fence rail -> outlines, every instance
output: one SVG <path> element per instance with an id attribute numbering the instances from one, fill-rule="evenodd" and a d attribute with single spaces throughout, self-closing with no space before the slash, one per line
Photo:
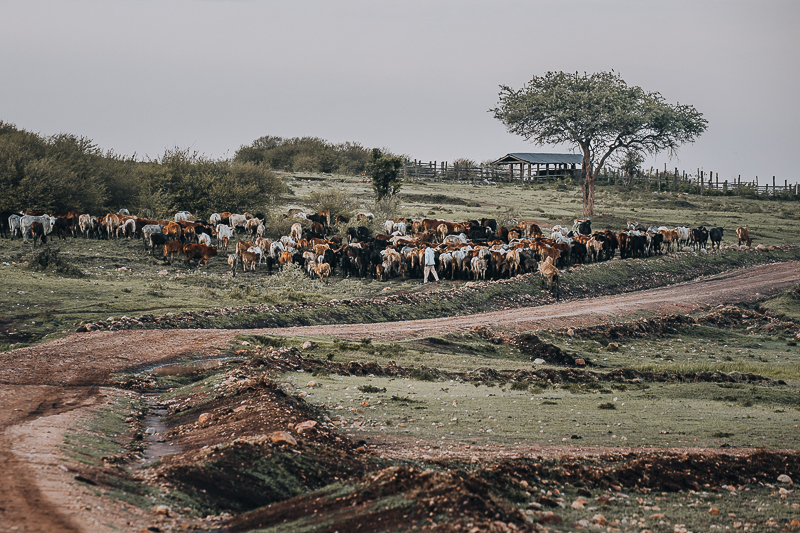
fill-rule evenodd
<path id="1" fill-rule="evenodd" d="M 774 175 L 771 183 L 759 183 L 758 177 L 750 181 L 743 181 L 740 175 L 734 180 L 719 181 L 719 174 L 698 169 L 692 174 L 676 169 L 670 171 L 651 168 L 628 177 L 621 170 L 612 168 L 603 171 L 598 178 L 598 182 L 663 191 L 692 190 L 701 194 L 715 191 L 730 194 L 787 195 L 800 196 L 800 184 L 789 184 L 787 179 L 783 184 L 777 183 Z M 546 183 L 569 178 L 575 180 L 580 178 L 580 169 L 563 168 L 548 168 L 541 170 L 532 170 L 530 166 L 526 170 L 515 165 L 492 165 L 470 166 L 449 163 L 445 161 L 432 161 L 404 160 L 403 173 L 405 179 L 417 179 L 476 183 L 485 182 L 494 183 L 499 182 Z"/>

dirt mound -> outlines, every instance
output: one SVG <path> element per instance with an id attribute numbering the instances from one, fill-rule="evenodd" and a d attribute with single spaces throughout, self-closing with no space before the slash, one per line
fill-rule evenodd
<path id="1" fill-rule="evenodd" d="M 624 454 L 604 456 L 588 464 L 584 458 L 565 456 L 556 462 L 537 461 L 526 459 L 503 461 L 487 467 L 481 473 L 484 478 L 493 478 L 494 484 L 512 483 L 524 478 L 529 485 L 546 480 L 586 487 L 605 488 L 616 485 L 632 489 L 642 489 L 672 491 L 699 490 L 704 487 L 715 490 L 723 485 L 742 485 L 774 482 L 779 475 L 797 472 L 800 467 L 800 454 L 792 452 L 759 450 L 755 452 L 741 455 L 686 453 L 668 453 Z"/>
<path id="2" fill-rule="evenodd" d="M 644 318 L 631 322 L 619 324 L 609 324 L 580 328 L 571 328 L 572 333 L 582 338 L 601 338 L 605 340 L 618 340 L 628 338 L 663 337 L 676 334 L 683 328 L 698 325 L 710 325 L 718 327 L 726 327 L 749 326 L 760 331 L 769 332 L 780 329 L 786 332 L 798 332 L 800 326 L 791 321 L 782 321 L 768 315 L 768 311 L 763 313 L 758 311 L 729 305 L 719 305 L 711 311 L 694 316 L 686 314 L 674 314 L 666 315 L 655 318 Z"/>
<path id="3" fill-rule="evenodd" d="M 469 334 L 476 335 L 494 344 L 506 344 L 514 346 L 529 357 L 531 361 L 538 359 L 543 359 L 546 363 L 558 365 L 572 366 L 576 365 L 576 355 L 567 353 L 554 345 L 543 341 L 535 335 L 530 333 L 525 333 L 513 336 L 505 336 L 485 326 L 478 326 L 470 330 Z"/>
<path id="4" fill-rule="evenodd" d="M 167 421 L 170 429 L 164 436 L 182 451 L 162 459 L 160 464 L 141 473 L 147 483 L 170 487 L 181 492 L 205 508 L 218 512 L 244 512 L 331 484 L 336 478 L 358 476 L 366 466 L 355 444 L 345 437 L 337 435 L 334 426 L 326 415 L 301 399 L 286 393 L 282 386 L 268 378 L 264 368 L 256 359 L 222 374 L 213 394 L 205 391 L 169 400 Z M 296 359 L 296 349 L 274 349 L 274 360 L 285 354 L 285 365 Z"/>
<path id="5" fill-rule="evenodd" d="M 265 528 L 283 523 L 304 519 L 317 532 L 356 531 L 371 532 L 401 530 L 436 525 L 436 531 L 453 531 L 466 530 L 502 532 L 515 530 L 528 531 L 534 530 L 534 525 L 526 522 L 525 515 L 510 503 L 496 495 L 497 488 L 486 482 L 480 475 L 462 471 L 448 472 L 406 467 L 393 466 L 379 471 L 354 487 L 349 493 L 336 498 L 317 495 L 297 498 L 238 517 L 229 526 L 232 531 L 245 531 L 258 527 Z M 334 515 L 338 518 L 333 525 L 329 522 Z"/>
<path id="6" fill-rule="evenodd" d="M 646 382 L 666 382 L 670 383 L 685 382 L 745 383 L 773 384 L 772 380 L 757 374 L 732 372 L 659 372 L 618 369 L 602 372 L 573 368 L 556 369 L 546 368 L 531 370 L 498 370 L 484 366 L 471 372 L 449 372 L 427 367 L 403 367 L 391 360 L 385 367 L 373 362 L 362 363 L 355 361 L 340 363 L 307 358 L 295 347 L 281 348 L 257 347 L 252 350 L 237 350 L 235 354 L 252 358 L 242 365 L 246 368 L 263 368 L 273 375 L 281 372 L 301 370 L 312 374 L 322 372 L 344 375 L 394 377 L 406 377 L 430 381 L 443 380 L 461 380 L 469 382 L 521 382 L 540 383 L 544 385 L 573 383 L 577 384 L 598 383 L 640 384 Z M 494 339 L 522 347 L 525 341 L 529 342 L 536 354 L 550 355 L 551 359 L 548 363 L 557 364 L 556 359 L 561 358 L 566 366 L 575 366 L 574 356 L 562 351 L 554 352 L 559 348 L 540 341 L 537 336 L 524 334 L 506 339 L 495 334 Z"/>

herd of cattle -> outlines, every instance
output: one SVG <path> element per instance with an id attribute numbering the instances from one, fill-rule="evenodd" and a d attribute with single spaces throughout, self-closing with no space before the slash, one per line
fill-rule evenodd
<path id="1" fill-rule="evenodd" d="M 230 246 L 235 245 L 227 259 L 232 276 L 239 271 L 254 271 L 262 265 L 268 272 L 292 263 L 300 265 L 309 275 L 326 281 L 338 269 L 343 276 L 371 277 L 383 281 L 396 277 L 423 277 L 425 248 L 433 247 L 437 273 L 448 279 L 498 279 L 536 271 L 557 293 L 559 269 L 572 264 L 610 260 L 619 251 L 621 259 L 645 257 L 687 247 L 700 248 L 720 248 L 724 228 L 652 227 L 641 230 L 636 222 L 628 222 L 627 228 L 617 233 L 610 230 L 592 231 L 591 220 L 575 220 L 572 227 L 553 226 L 548 238 L 534 221 L 523 221 L 510 228 L 498 225 L 494 218 L 453 222 L 437 219 L 414 220 L 403 218 L 387 220 L 375 235 L 369 227 L 377 227 L 370 212 L 359 214 L 343 236 L 330 236 L 331 214 L 325 211 L 313 215 L 292 209 L 284 216 L 297 218 L 289 234 L 273 240 L 267 237 L 263 214 L 213 213 L 207 223 L 196 221 L 189 212 L 173 212 L 173 220 L 151 220 L 130 215 L 126 210 L 98 217 L 74 212 L 55 217 L 41 212 L 0 213 L 0 234 L 9 238 L 21 237 L 25 242 L 44 243 L 53 236 L 65 240 L 68 236 L 100 239 L 141 238 L 147 253 L 159 252 L 165 262 L 181 254 L 187 266 L 195 259 L 201 266 L 220 253 L 227 254 Z M 737 230 L 738 243 L 751 246 L 748 229 L 740 226 Z M 349 223 L 348 217 L 339 216 L 333 221 Z"/>

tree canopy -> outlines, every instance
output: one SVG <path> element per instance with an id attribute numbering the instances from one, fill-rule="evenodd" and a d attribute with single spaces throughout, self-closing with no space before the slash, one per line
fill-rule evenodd
<path id="1" fill-rule="evenodd" d="M 378 148 L 372 150 L 371 157 L 367 165 L 366 172 L 372 181 L 373 188 L 375 192 L 377 202 L 385 197 L 395 195 L 399 190 L 402 185 L 399 176 L 399 172 L 403 165 L 401 158 L 382 153 Z"/>
<path id="2" fill-rule="evenodd" d="M 583 154 L 581 177 L 585 217 L 593 214 L 595 183 L 600 170 L 609 158 L 619 149 L 651 155 L 665 151 L 672 156 L 682 144 L 694 142 L 706 129 L 707 122 L 693 106 L 680 104 L 670 105 L 658 92 L 647 92 L 639 87 L 627 85 L 614 71 L 582 75 L 562 72 L 549 72 L 543 76 L 535 76 L 521 89 L 516 90 L 502 85 L 497 106 L 489 111 L 506 126 L 508 131 L 539 145 L 565 144 L 580 148 Z"/>
<path id="3" fill-rule="evenodd" d="M 285 191 L 285 184 L 267 167 L 250 162 L 208 158 L 186 149 L 166 150 L 163 156 L 154 160 L 140 161 L 101 150 L 89 139 L 64 133 L 48 137 L 26 131 L 11 124 L 0 121 L 0 210 L 41 209 L 53 214 L 65 214 L 74 208 L 82 212 L 99 213 L 124 207 L 135 213 L 154 218 L 163 217 L 175 209 L 187 209 L 196 214 L 208 214 L 216 210 L 238 211 L 259 208 Z"/>

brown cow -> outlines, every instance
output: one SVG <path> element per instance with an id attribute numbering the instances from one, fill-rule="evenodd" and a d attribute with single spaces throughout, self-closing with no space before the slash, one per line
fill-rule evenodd
<path id="1" fill-rule="evenodd" d="M 172 240 L 180 241 L 182 240 L 183 232 L 182 227 L 178 224 L 174 222 L 168 222 L 162 225 L 162 232 L 166 235 Z"/>
<path id="2" fill-rule="evenodd" d="M 189 267 L 191 259 L 198 259 L 198 266 L 207 265 L 208 259 L 218 255 L 216 246 L 207 246 L 203 244 L 186 244 L 183 248 L 183 252 L 185 256 L 185 264 Z"/>
<path id="3" fill-rule="evenodd" d="M 280 255 L 279 260 L 281 266 L 284 266 L 293 262 L 291 252 L 287 251 L 283 251 Z"/>
<path id="4" fill-rule="evenodd" d="M 47 236 L 45 232 L 43 224 L 39 222 L 32 222 L 30 227 L 30 231 L 33 241 L 33 245 L 34 249 L 36 248 L 37 240 L 41 240 L 41 244 L 47 244 Z"/>
<path id="5" fill-rule="evenodd" d="M 172 240 L 164 243 L 163 246 L 163 257 L 166 262 L 169 255 L 170 264 L 174 256 L 183 252 L 183 245 L 180 241 Z"/>
<path id="6" fill-rule="evenodd" d="M 238 256 L 242 256 L 242 252 L 246 251 L 250 248 L 253 247 L 253 243 L 246 241 L 238 241 L 236 244 L 236 253 Z"/>
<path id="7" fill-rule="evenodd" d="M 258 263 L 259 265 L 261 258 L 261 254 L 253 252 L 248 251 L 244 251 L 241 253 L 242 257 L 242 263 L 243 271 L 246 271 L 249 267 L 251 271 L 255 271 Z"/>
<path id="8" fill-rule="evenodd" d="M 331 266 L 327 263 L 323 263 L 315 265 L 315 270 L 318 277 L 323 280 L 326 285 L 328 283 L 328 279 L 331 273 Z"/>
<path id="9" fill-rule="evenodd" d="M 749 234 L 748 227 L 738 227 L 736 230 L 738 241 L 738 245 L 745 243 L 748 248 L 750 248 L 752 244 Z"/>

